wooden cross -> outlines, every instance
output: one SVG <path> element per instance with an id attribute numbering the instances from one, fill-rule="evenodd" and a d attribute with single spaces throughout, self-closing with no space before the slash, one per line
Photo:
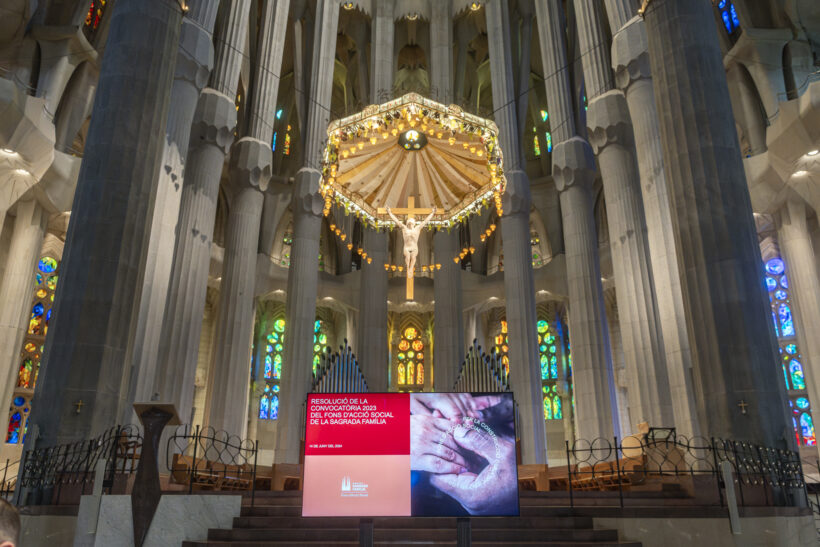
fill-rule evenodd
<path id="1" fill-rule="evenodd" d="M 81 399 L 74 403 L 74 404 L 76 407 L 76 414 L 79 414 L 81 411 L 82 406 L 84 406 L 84 402 Z"/>
<path id="2" fill-rule="evenodd" d="M 415 219 L 415 215 L 425 216 L 430 214 L 432 212 L 432 208 L 415 208 L 415 196 L 408 196 L 408 206 L 405 208 L 391 208 L 391 212 L 396 216 L 405 215 L 407 219 L 411 218 Z M 414 272 L 409 272 L 408 270 L 406 278 L 406 299 L 410 301 L 414 300 Z M 376 212 L 380 215 L 384 215 L 388 214 L 386 208 L 378 208 Z"/>
<path id="3" fill-rule="evenodd" d="M 747 410 L 746 409 L 749 405 L 743 400 L 741 400 L 738 404 L 737 406 L 740 407 L 742 414 L 747 414 Z"/>

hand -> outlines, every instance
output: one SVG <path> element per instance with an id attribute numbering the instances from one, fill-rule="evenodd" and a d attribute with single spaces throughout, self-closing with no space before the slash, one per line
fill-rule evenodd
<path id="1" fill-rule="evenodd" d="M 427 393 L 411 394 L 410 401 L 410 406 L 411 414 L 416 414 L 431 415 L 435 417 L 453 420 L 460 420 L 464 417 L 475 417 L 471 402 L 472 396 L 469 394 Z"/>
<path id="2" fill-rule="evenodd" d="M 429 478 L 432 485 L 455 499 L 472 515 L 495 514 L 510 513 L 517 502 L 517 494 L 515 447 L 514 440 L 501 437 L 492 437 L 483 431 L 464 427 L 457 427 L 452 437 L 461 449 L 475 452 L 490 463 L 478 475 L 469 472 L 433 475 Z"/>
<path id="3" fill-rule="evenodd" d="M 416 414 L 411 416 L 410 429 L 411 438 L 410 443 L 411 470 L 420 471 L 425 471 L 436 474 L 444 473 L 457 474 L 467 472 L 467 464 L 459 452 L 460 448 L 452 435 L 448 433 L 454 424 L 447 420 L 427 415 Z"/>

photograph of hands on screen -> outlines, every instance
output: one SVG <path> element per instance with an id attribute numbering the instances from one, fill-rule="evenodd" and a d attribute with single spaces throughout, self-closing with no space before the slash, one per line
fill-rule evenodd
<path id="1" fill-rule="evenodd" d="M 497 516 L 518 514 L 518 497 L 513 399 L 511 394 L 429 393 L 413 393 L 410 398 L 411 502 L 413 516 L 458 515 L 490 515 Z"/>

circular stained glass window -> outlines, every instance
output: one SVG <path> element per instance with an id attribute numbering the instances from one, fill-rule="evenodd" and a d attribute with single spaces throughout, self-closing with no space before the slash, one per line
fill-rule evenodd
<path id="1" fill-rule="evenodd" d="M 782 287 L 786 289 L 790 288 L 789 287 L 788 281 L 786 275 L 782 276 L 780 282 Z"/>
<path id="2" fill-rule="evenodd" d="M 801 409 L 805 409 L 809 407 L 809 403 L 808 399 L 804 397 L 801 397 L 796 399 L 796 403 L 799 408 Z"/>
<path id="3" fill-rule="evenodd" d="M 412 346 L 413 350 L 418 352 L 419 351 L 423 350 L 423 343 L 419 340 L 414 340 L 412 344 Z"/>
<path id="4" fill-rule="evenodd" d="M 765 268 L 767 272 L 773 275 L 778 275 L 783 273 L 784 269 L 784 265 L 783 261 L 779 258 L 773 258 L 766 262 Z"/>
<path id="5" fill-rule="evenodd" d="M 319 344 L 315 344 L 313 348 L 314 352 L 318 352 L 321 351 L 321 346 Z"/>
<path id="6" fill-rule="evenodd" d="M 542 352 L 546 352 L 547 350 L 547 346 L 542 344 L 542 345 L 539 346 L 539 351 Z"/>
<path id="7" fill-rule="evenodd" d="M 774 278 L 770 277 L 766 277 L 765 280 L 768 291 L 772 291 L 776 289 L 777 287 L 777 282 Z"/>
<path id="8" fill-rule="evenodd" d="M 280 386 L 277 384 L 273 386 L 273 392 L 279 392 L 280 390 Z"/>
<path id="9" fill-rule="evenodd" d="M 40 259 L 38 265 L 38 269 L 44 273 L 51 273 L 57 270 L 57 262 L 54 258 L 50 257 L 44 257 Z"/>
<path id="10" fill-rule="evenodd" d="M 398 356 L 397 356 L 400 361 L 402 361 L 404 360 L 406 356 L 405 353 L 399 353 Z"/>
<path id="11" fill-rule="evenodd" d="M 274 330 L 279 333 L 283 333 L 285 328 L 285 320 L 283 319 L 277 319 L 274 323 Z"/>
<path id="12" fill-rule="evenodd" d="M 56 287 L 58 280 L 58 276 L 56 275 L 51 275 L 53 276 L 49 276 L 46 280 L 46 285 L 49 290 L 53 290 L 57 288 Z"/>
<path id="13" fill-rule="evenodd" d="M 410 347 L 410 343 L 406 340 L 401 340 L 401 341 L 398 346 L 400 351 L 407 351 Z"/>
<path id="14" fill-rule="evenodd" d="M 41 288 L 42 289 L 38 289 L 35 294 L 37 298 L 41 299 L 46 297 L 48 293 L 46 290 Z"/>
<path id="15" fill-rule="evenodd" d="M 44 310 L 44 306 L 40 303 L 36 303 L 32 309 L 32 315 L 33 317 L 37 317 L 42 316 Z"/>
<path id="16" fill-rule="evenodd" d="M 404 337 L 409 340 L 413 340 L 417 337 L 417 332 L 415 328 L 413 327 L 407 327 L 404 333 Z"/>
<path id="17" fill-rule="evenodd" d="M 36 350 L 36 346 L 33 343 L 29 342 L 27 343 L 26 343 L 24 348 L 26 352 L 33 352 Z"/>
<path id="18" fill-rule="evenodd" d="M 539 320 L 537 323 L 537 328 L 538 332 L 543 334 L 543 333 L 547 332 L 548 328 L 548 323 L 544 320 Z"/>
<path id="19" fill-rule="evenodd" d="M 788 298 L 788 295 L 785 291 L 781 290 L 777 290 L 775 293 L 775 298 L 778 300 L 784 300 Z"/>
<path id="20" fill-rule="evenodd" d="M 422 361 L 424 357 L 423 353 L 417 353 L 415 357 L 419 362 L 416 364 L 421 365 L 422 363 Z"/>
<path id="21" fill-rule="evenodd" d="M 785 346 L 785 349 L 788 354 L 795 354 L 797 350 L 797 346 L 794 344 L 789 344 Z"/>
<path id="22" fill-rule="evenodd" d="M 270 334 L 266 336 L 268 343 L 273 343 L 277 340 L 276 339 L 274 334 Z"/>
<path id="23" fill-rule="evenodd" d="M 407 357 L 411 359 L 414 357 L 415 353 L 414 351 L 408 351 L 407 353 Z"/>
<path id="24" fill-rule="evenodd" d="M 14 405 L 19 407 L 24 405 L 25 403 L 25 398 L 21 396 L 18 396 L 14 398 L 13 403 Z"/>

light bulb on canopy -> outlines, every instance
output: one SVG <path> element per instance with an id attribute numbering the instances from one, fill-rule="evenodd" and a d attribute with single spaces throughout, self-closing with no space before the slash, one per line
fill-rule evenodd
<path id="1" fill-rule="evenodd" d="M 498 138 L 498 129 L 494 122 L 465 112 L 456 105 L 446 106 L 413 93 L 379 105 L 372 105 L 357 114 L 332 122 L 328 129 L 328 142 L 324 155 L 321 191 L 325 200 L 334 200 L 368 224 L 378 228 L 394 226 L 385 208 L 402 208 L 414 201 L 419 211 L 404 213 L 409 216 L 420 215 L 436 206 L 436 213 L 429 224 L 439 227 L 452 226 L 489 207 L 498 207 L 506 182 L 503 170 L 503 157 Z"/>

